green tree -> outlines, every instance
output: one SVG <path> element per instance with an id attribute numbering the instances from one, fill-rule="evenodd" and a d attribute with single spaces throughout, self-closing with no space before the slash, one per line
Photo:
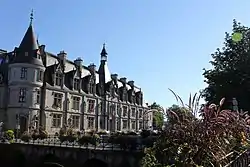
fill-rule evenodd
<path id="1" fill-rule="evenodd" d="M 155 109 L 156 111 L 157 112 L 153 112 L 153 127 L 156 128 L 161 129 L 164 123 L 164 116 L 163 109 L 160 105 L 155 102 L 150 106 L 150 109 Z"/>
<path id="2" fill-rule="evenodd" d="M 168 108 L 167 112 L 170 111 L 172 111 L 177 114 L 177 115 L 181 120 L 184 116 L 184 114 L 187 118 L 187 116 L 191 118 L 192 117 L 193 119 L 194 115 L 193 116 L 192 112 L 189 111 L 188 107 L 182 107 L 178 105 L 174 105 L 176 104 L 172 105 L 172 106 Z M 169 114 L 167 114 L 167 124 L 172 124 L 177 122 L 175 122 L 176 120 L 172 118 L 174 117 L 169 117 Z"/>
<path id="3" fill-rule="evenodd" d="M 233 22 L 233 29 L 231 34 L 227 33 L 226 32 L 224 46 L 220 49 L 218 48 L 212 55 L 212 61 L 210 62 L 213 68 L 211 69 L 204 69 L 203 77 L 205 77 L 205 81 L 208 85 L 204 90 L 202 95 L 207 102 L 218 103 L 224 96 L 226 99 L 226 101 L 231 103 L 232 98 L 236 98 L 238 100 L 240 109 L 246 110 L 250 110 L 250 55 L 250 29 L 247 27 L 242 25 L 234 19 Z M 229 103 L 225 103 L 224 107 L 228 107 Z M 237 40 L 234 39 L 238 36 Z"/>

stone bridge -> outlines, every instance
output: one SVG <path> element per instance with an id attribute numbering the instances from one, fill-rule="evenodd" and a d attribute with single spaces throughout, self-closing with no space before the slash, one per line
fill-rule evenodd
<path id="1" fill-rule="evenodd" d="M 10 167 L 38 167 L 47 162 L 53 162 L 61 165 L 65 167 L 127 167 L 140 167 L 140 161 L 143 155 L 142 151 L 127 151 L 119 149 L 109 149 L 111 150 L 103 149 L 89 149 L 83 148 L 58 146 L 48 145 L 37 145 L 21 143 L 16 143 L 10 144 L 0 143 L 0 157 L 1 163 L 6 165 Z"/>

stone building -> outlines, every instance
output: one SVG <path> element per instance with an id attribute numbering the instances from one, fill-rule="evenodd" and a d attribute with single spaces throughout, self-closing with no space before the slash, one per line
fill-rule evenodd
<path id="1" fill-rule="evenodd" d="M 134 81 L 128 81 L 125 77 L 119 78 L 117 74 L 110 74 L 107 64 L 107 52 L 104 44 L 101 53 L 99 69 L 94 63 L 87 66 L 83 65 L 83 61 L 80 57 L 73 61 L 67 60 L 67 52 L 61 51 L 57 54 L 50 53 L 45 49 L 45 45 L 40 45 L 35 37 L 31 18 L 31 22 L 22 40 L 20 45 L 10 52 L 4 50 L 0 50 L 0 120 L 6 124 L 7 128 L 14 129 L 19 129 L 21 132 L 29 130 L 29 128 L 43 126 L 51 134 L 59 131 L 62 126 L 66 125 L 78 130 L 85 130 L 89 129 L 115 131 L 138 130 L 152 125 L 152 114 L 148 112 L 149 108 L 144 103 L 142 90 L 135 85 Z"/>

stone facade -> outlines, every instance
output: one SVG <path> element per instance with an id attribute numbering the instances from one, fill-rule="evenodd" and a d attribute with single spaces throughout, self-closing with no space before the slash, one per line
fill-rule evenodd
<path id="1" fill-rule="evenodd" d="M 124 77 L 119 79 L 117 74 L 110 74 L 107 63 L 107 52 L 104 44 L 101 54 L 99 69 L 93 63 L 87 66 L 83 65 L 83 61 L 80 57 L 73 61 L 67 60 L 67 54 L 63 51 L 55 55 L 46 51 L 45 45 L 39 45 L 35 37 L 31 22 L 20 45 L 10 52 L 0 50 L 0 121 L 3 121 L 8 129 L 20 129 L 20 131 L 27 131 L 31 128 L 38 128 L 39 125 L 45 127 L 47 131 L 51 134 L 58 132 L 63 125 L 69 126 L 78 131 L 92 129 L 98 130 L 119 131 L 138 130 L 152 126 L 152 113 L 148 112 L 149 108 L 144 102 L 142 90 L 134 84 L 134 81 L 129 81 Z"/>

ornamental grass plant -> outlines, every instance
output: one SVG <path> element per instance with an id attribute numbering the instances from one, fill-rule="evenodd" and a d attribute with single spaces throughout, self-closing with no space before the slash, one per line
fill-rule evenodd
<path id="1" fill-rule="evenodd" d="M 196 97 L 196 95 L 192 98 L 190 95 L 189 105 L 184 105 L 180 97 L 172 91 L 178 101 L 180 101 L 184 109 L 182 112 L 176 112 L 169 110 L 165 113 L 168 119 L 166 127 L 152 147 L 145 149 L 145 155 L 142 161 L 142 167 L 165 167 L 169 166 L 184 167 L 202 166 L 206 167 L 215 166 L 224 166 L 234 159 L 235 157 L 248 148 L 248 127 L 247 123 L 249 119 L 247 112 L 242 112 L 225 109 L 221 109 L 225 101 L 225 97 L 221 100 L 219 105 L 213 104 L 200 106 L 199 103 L 200 96 Z"/>

